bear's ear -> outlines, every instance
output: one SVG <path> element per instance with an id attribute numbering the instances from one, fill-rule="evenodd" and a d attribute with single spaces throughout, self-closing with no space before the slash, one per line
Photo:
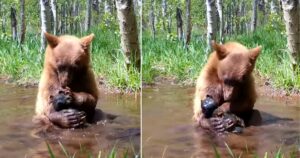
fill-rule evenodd
<path id="1" fill-rule="evenodd" d="M 219 58 L 222 59 L 226 57 L 227 53 L 226 49 L 223 45 L 219 44 L 218 45 L 215 41 L 211 41 L 212 48 L 215 50 Z"/>
<path id="2" fill-rule="evenodd" d="M 94 37 L 94 34 L 93 33 L 89 35 L 81 38 L 80 40 L 82 45 L 84 49 L 88 47 L 91 43 Z"/>
<path id="3" fill-rule="evenodd" d="M 44 32 L 45 37 L 49 45 L 53 48 L 57 46 L 59 42 L 59 38 L 57 36 L 50 34 L 46 32 Z"/>
<path id="4" fill-rule="evenodd" d="M 261 51 L 261 48 L 263 47 L 259 46 L 258 47 L 250 49 L 249 51 L 250 55 L 249 53 L 250 59 L 251 60 L 254 62 L 255 62 L 257 58 Z"/>

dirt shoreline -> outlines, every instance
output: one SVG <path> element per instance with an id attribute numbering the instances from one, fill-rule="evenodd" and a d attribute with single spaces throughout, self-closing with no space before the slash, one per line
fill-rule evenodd
<path id="1" fill-rule="evenodd" d="M 100 77 L 98 77 L 97 80 L 99 86 L 100 92 L 100 93 L 107 94 L 119 94 L 134 95 L 138 95 L 140 91 L 141 90 L 135 91 L 128 89 L 123 90 L 112 86 L 109 86 L 107 82 L 106 82 L 104 78 Z M 33 80 L 24 82 L 19 82 L 12 79 L 8 77 L 6 77 L 0 76 L 0 84 L 9 84 L 21 87 L 30 88 L 37 88 L 38 86 L 38 82 L 37 80 Z"/>
<path id="2" fill-rule="evenodd" d="M 256 89 L 257 91 L 259 96 L 265 96 L 272 97 L 278 99 L 284 99 L 291 100 L 289 99 L 295 100 L 295 99 L 300 101 L 300 90 L 286 90 L 282 88 L 277 88 L 273 86 L 271 80 L 263 77 L 256 73 L 255 74 L 255 79 Z M 156 77 L 154 83 L 142 83 L 142 88 L 159 87 L 159 86 L 168 85 L 180 86 L 189 87 L 193 87 L 195 86 L 195 82 L 191 79 L 192 80 L 187 80 L 183 82 L 179 82 L 176 78 L 177 77 Z M 136 91 L 128 90 L 124 90 L 111 86 L 109 86 L 105 79 L 102 77 L 98 77 L 97 79 L 101 93 L 108 94 L 106 93 L 121 94 L 127 94 L 131 95 L 132 94 L 137 95 L 139 94 L 141 90 Z M 5 84 L 11 84 L 22 87 L 29 88 L 37 88 L 38 86 L 38 81 L 34 80 L 22 83 L 14 80 L 8 77 L 5 77 L 1 76 L 0 79 L 0 83 Z"/>
<path id="3" fill-rule="evenodd" d="M 255 84 L 258 95 L 259 96 L 264 96 L 271 97 L 275 99 L 282 100 L 295 100 L 300 101 L 300 90 L 287 90 L 282 88 L 278 88 L 273 85 L 272 84 L 271 80 L 263 77 L 256 73 L 254 76 L 255 78 Z M 164 85 L 178 85 L 188 87 L 195 87 L 195 83 L 192 81 L 187 81 L 180 83 L 174 78 L 172 77 L 157 77 L 154 82 L 154 83 L 149 84 L 143 83 L 143 88 L 158 87 Z"/>

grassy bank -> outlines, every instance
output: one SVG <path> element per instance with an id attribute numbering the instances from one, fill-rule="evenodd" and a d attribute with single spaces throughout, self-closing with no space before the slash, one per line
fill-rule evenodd
<path id="1" fill-rule="evenodd" d="M 120 89 L 124 91 L 135 91 L 139 89 L 140 81 L 140 74 L 136 70 L 132 69 L 127 71 L 124 64 L 124 57 L 120 49 L 120 38 L 118 33 L 112 31 L 106 30 L 101 31 L 93 29 L 95 30 L 91 30 L 95 35 L 96 38 L 93 40 L 92 49 L 92 63 L 95 73 L 98 78 L 103 78 L 107 86 L 112 88 L 116 88 Z M 25 42 L 22 46 L 18 45 L 16 41 L 11 41 L 10 37 L 4 34 L 0 34 L 0 61 L 1 65 L 0 70 L 0 76 L 4 77 L 8 77 L 11 81 L 19 83 L 27 83 L 38 82 L 42 69 L 44 57 L 44 52 L 40 52 L 40 39 L 39 35 L 33 34 L 27 34 Z"/>
<path id="2" fill-rule="evenodd" d="M 193 84 L 205 62 L 205 51 L 206 41 L 205 37 L 194 37 L 188 50 L 183 47 L 182 43 L 177 41 L 177 39 L 164 35 L 158 36 L 155 40 L 151 38 L 150 34 L 144 32 L 143 37 L 143 82 L 147 84 L 153 83 L 157 77 L 163 77 L 175 79 L 177 82 L 187 84 Z M 286 40 L 285 33 L 267 30 L 265 29 L 259 29 L 254 33 L 235 36 L 226 39 L 226 41 L 237 41 L 249 47 L 255 47 L 262 44 L 263 49 L 256 65 L 256 71 L 263 77 L 268 78 L 275 87 L 283 88 L 287 90 L 298 89 L 300 88 L 300 74 L 293 72 L 286 46 Z"/>

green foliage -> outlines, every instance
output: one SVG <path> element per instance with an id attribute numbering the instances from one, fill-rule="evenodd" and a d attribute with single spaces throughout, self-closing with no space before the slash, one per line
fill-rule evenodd
<path id="1" fill-rule="evenodd" d="M 206 43 L 205 39 L 199 37 L 196 40 L 194 36 L 188 50 L 183 48 L 182 43 L 175 40 L 166 39 L 169 38 L 160 34 L 154 41 L 147 32 L 143 34 L 143 81 L 146 83 L 153 83 L 157 76 L 171 78 L 184 83 L 194 83 L 202 67 L 205 63 L 206 56 L 204 53 Z M 290 61 L 289 55 L 286 46 L 286 37 L 282 32 L 274 31 L 268 31 L 269 27 L 258 29 L 254 34 L 245 34 L 233 36 L 226 39 L 226 41 L 231 41 L 229 40 L 237 41 L 251 48 L 261 45 L 263 49 L 256 64 L 256 70 L 262 76 L 270 79 L 273 85 L 287 90 L 300 89 L 300 70 L 293 71 Z"/>
<path id="2" fill-rule="evenodd" d="M 203 46 L 204 41 L 200 40 L 201 41 L 194 41 L 190 46 L 188 52 L 184 47 L 183 49 L 183 44 L 175 40 L 168 40 L 163 36 L 159 36 L 155 39 L 151 38 L 149 33 L 143 33 L 143 62 L 142 66 L 143 66 L 142 76 L 145 83 L 152 83 L 156 77 L 167 77 L 174 78 L 179 81 L 191 81 L 195 80 L 202 67 L 205 58 Z"/>
<path id="3" fill-rule="evenodd" d="M 126 91 L 135 91 L 139 89 L 140 79 L 140 73 L 132 67 L 127 71 L 124 63 L 125 60 L 122 52 L 120 49 L 120 38 L 118 33 L 111 31 L 105 30 L 101 31 L 98 29 L 93 29 L 91 30 L 95 35 L 95 39 L 92 44 L 92 61 L 93 69 L 97 77 L 104 78 L 108 86 L 120 89 Z M 31 34 L 27 34 L 27 39 L 24 45 L 19 45 L 15 42 L 11 41 L 9 37 L 3 34 L 0 34 L 0 61 L 1 65 L 0 70 L 0 75 L 6 76 L 19 83 L 37 82 L 40 76 L 42 70 L 44 57 L 44 52 L 39 52 L 40 48 L 40 39 L 38 35 Z"/>
<path id="4" fill-rule="evenodd" d="M 295 148 L 289 149 L 290 150 L 286 153 L 282 153 L 284 152 L 280 149 L 282 148 L 277 149 L 276 153 L 269 152 L 265 152 L 263 158 L 295 158 L 297 157 L 297 149 L 295 145 Z M 233 158 L 242 158 L 243 156 L 243 152 L 242 152 L 237 156 L 234 152 L 232 148 L 225 142 L 224 142 L 227 152 L 229 156 L 226 156 L 226 157 Z M 220 155 L 220 153 L 214 144 L 213 143 L 213 148 L 215 156 L 215 158 L 220 158 L 225 157 Z M 259 157 L 255 152 L 253 158 L 259 158 Z M 271 155 L 276 154 L 273 156 L 268 156 L 269 154 Z M 248 152 L 249 151 L 245 152 L 248 153 Z M 247 157 L 249 157 L 248 155 Z"/>
<path id="5" fill-rule="evenodd" d="M 281 87 L 289 90 L 300 89 L 300 71 L 298 70 L 294 71 L 291 64 L 289 55 L 286 44 L 286 37 L 284 33 L 279 31 L 271 31 L 273 32 L 268 31 L 269 27 L 262 29 L 258 29 L 255 33 L 247 35 L 240 35 L 229 38 L 240 42 L 244 44 L 248 47 L 255 47 L 261 45 L 263 49 L 258 60 L 256 64 L 257 71 L 264 77 L 271 79 L 272 83 L 277 87 Z"/>
<path id="6" fill-rule="evenodd" d="M 58 142 L 60 147 L 64 154 L 65 158 L 76 158 L 76 154 L 78 154 L 78 155 L 82 154 L 86 155 L 87 158 L 94 158 L 94 157 L 88 149 L 84 147 L 80 146 L 80 147 L 79 151 L 76 152 L 72 155 L 69 154 L 65 146 L 60 142 Z M 121 156 L 117 154 L 117 150 L 115 148 L 111 148 L 113 149 L 108 153 L 106 157 L 109 158 L 128 158 L 128 153 L 127 151 L 122 154 Z M 55 154 L 54 154 L 52 149 L 51 148 L 50 144 L 47 141 L 46 143 L 48 151 L 49 154 L 51 158 L 56 158 Z M 101 158 L 102 153 L 103 152 L 99 151 L 97 157 L 97 158 Z"/>

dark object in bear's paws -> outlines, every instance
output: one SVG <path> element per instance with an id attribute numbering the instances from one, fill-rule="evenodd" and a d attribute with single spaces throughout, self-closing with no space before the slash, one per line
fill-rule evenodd
<path id="1" fill-rule="evenodd" d="M 213 97 L 208 96 L 203 100 L 201 102 L 201 108 L 203 113 L 205 117 L 206 118 L 210 118 L 212 115 L 214 111 L 214 110 L 218 108 L 217 103 L 211 98 Z"/>
<path id="2" fill-rule="evenodd" d="M 52 97 L 52 101 L 53 105 L 55 111 L 60 111 L 64 109 L 67 109 L 71 107 L 71 100 L 72 100 L 71 96 L 67 95 L 63 93 L 60 93 Z"/>

